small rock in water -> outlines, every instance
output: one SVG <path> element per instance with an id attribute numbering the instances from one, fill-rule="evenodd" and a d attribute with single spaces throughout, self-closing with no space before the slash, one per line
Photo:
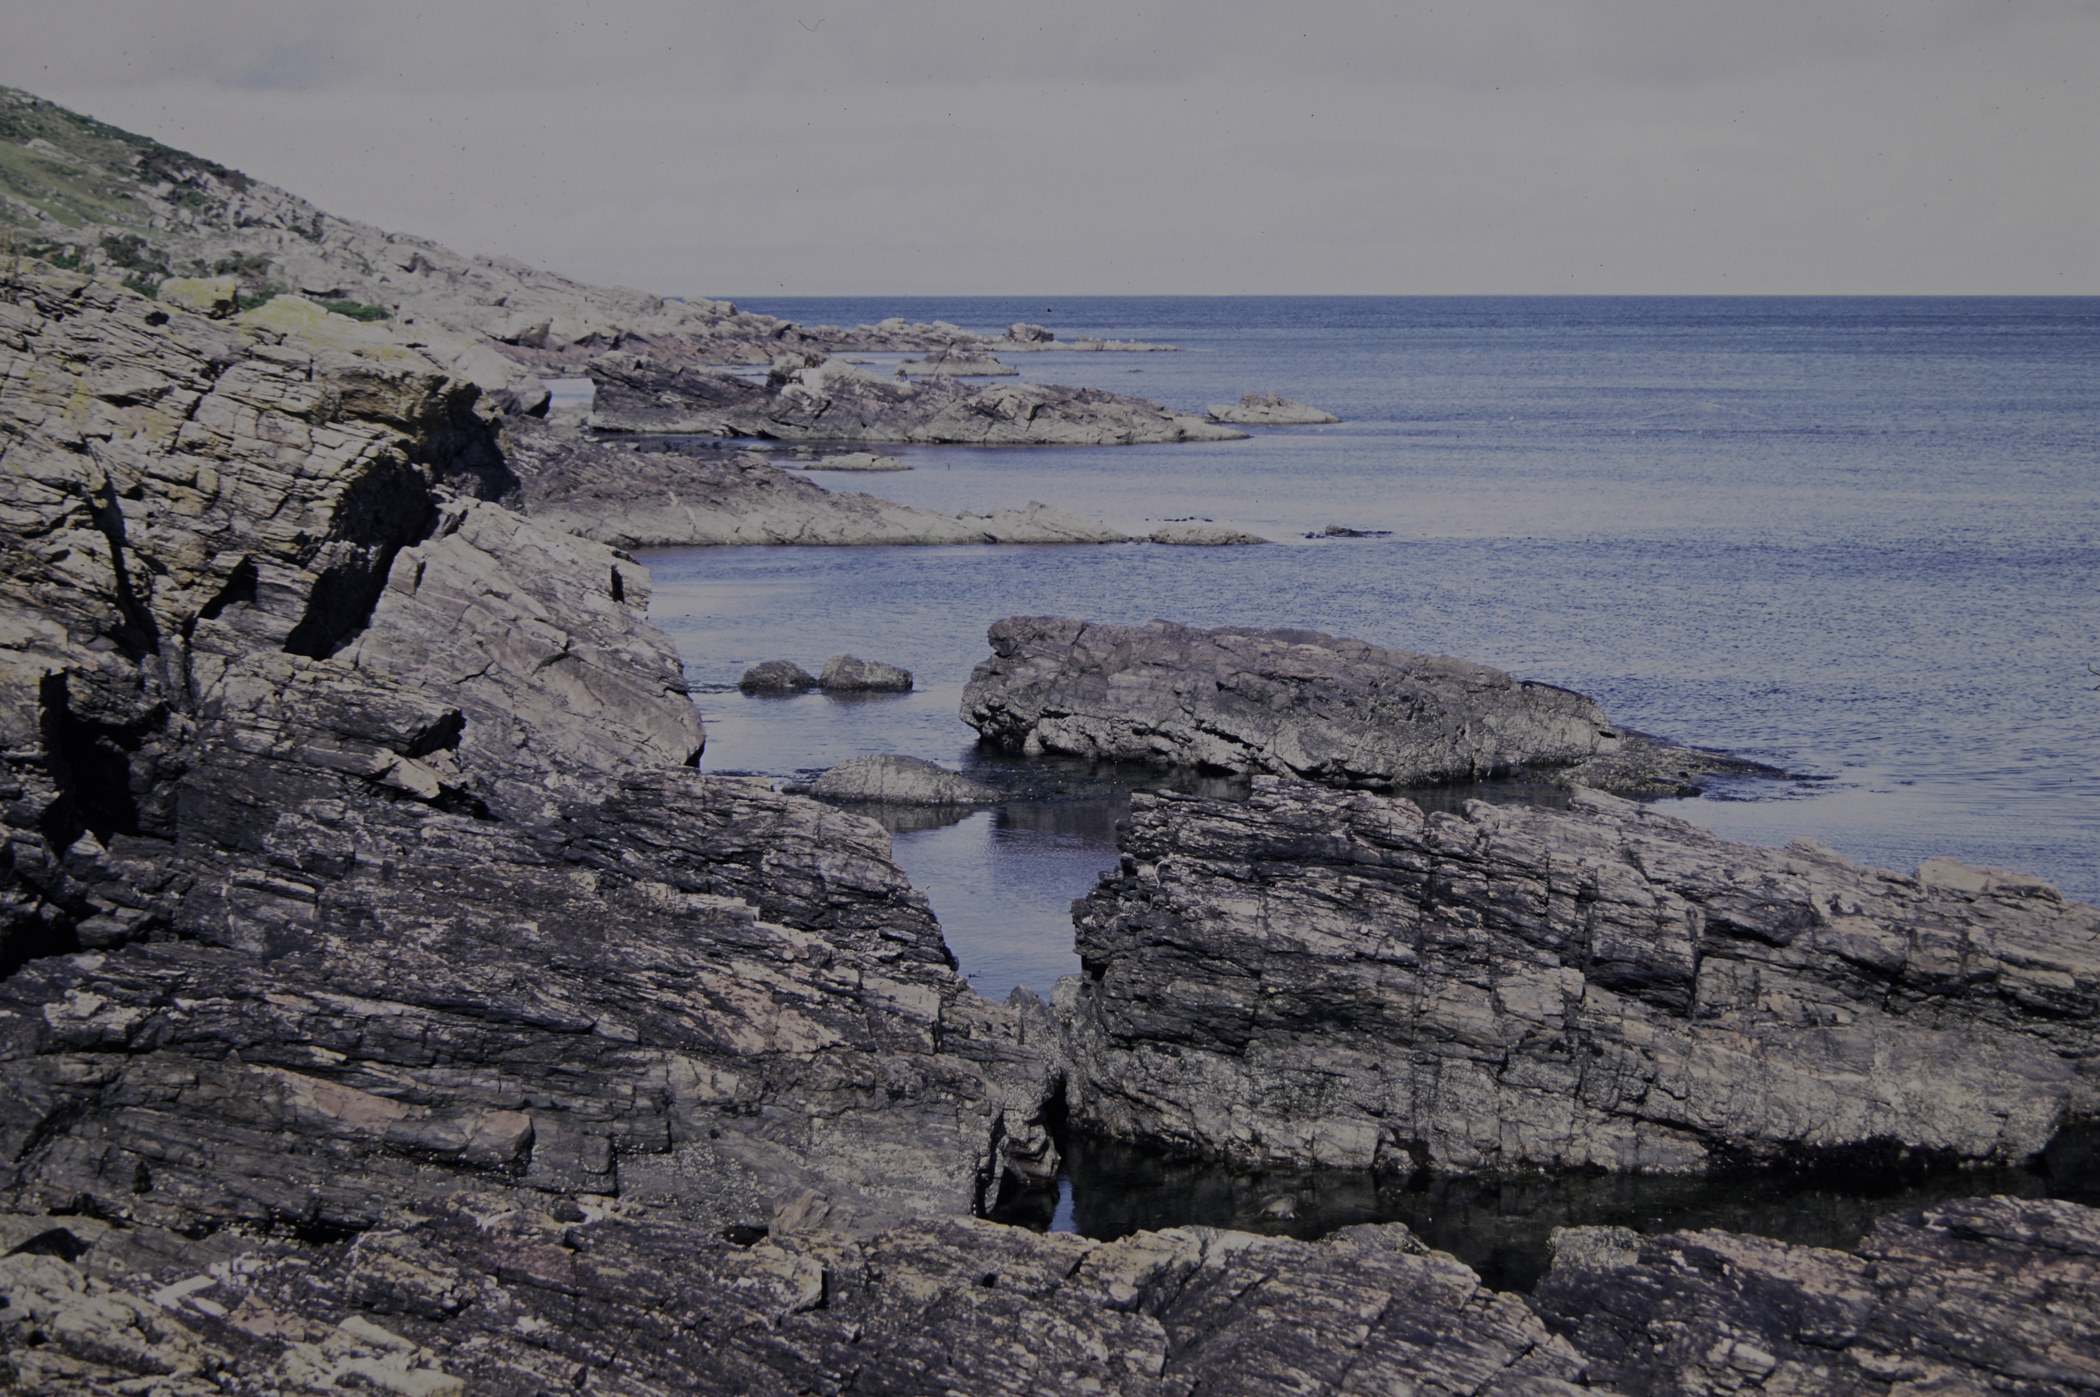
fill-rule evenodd
<path id="1" fill-rule="evenodd" d="M 1322 537 L 1339 538 L 1390 537 L 1391 530 L 1359 529 L 1331 523 L 1318 533 L 1309 533 L 1304 536 L 1310 538 L 1318 538 Z"/>
<path id="2" fill-rule="evenodd" d="M 747 693 L 784 693 L 805 691 L 818 686 L 819 680 L 793 662 L 786 660 L 773 660 L 748 668 L 739 681 L 738 688 Z"/>
<path id="3" fill-rule="evenodd" d="M 1213 404 L 1208 407 L 1209 419 L 1219 422 L 1262 425 L 1311 425 L 1337 423 L 1342 419 L 1322 410 L 1290 400 L 1274 393 L 1262 394 L 1247 392 L 1237 404 Z"/>
<path id="4" fill-rule="evenodd" d="M 824 690 L 834 692 L 907 692 L 913 688 L 913 678 L 910 671 L 878 661 L 868 661 L 843 653 L 828 660 L 817 683 Z"/>
<path id="5" fill-rule="evenodd" d="M 896 754 L 874 754 L 849 759 L 821 774 L 809 788 L 809 793 L 826 799 L 920 805 L 955 805 L 989 803 L 1006 799 L 1003 792 L 925 760 Z"/>

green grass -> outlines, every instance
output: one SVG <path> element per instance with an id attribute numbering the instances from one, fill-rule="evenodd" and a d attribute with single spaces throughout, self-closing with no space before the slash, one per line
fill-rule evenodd
<path id="1" fill-rule="evenodd" d="M 385 321 L 391 319 L 391 312 L 383 306 L 367 304 L 347 299 L 324 299 L 316 302 L 331 313 L 345 316 L 352 319 L 365 322 Z"/>

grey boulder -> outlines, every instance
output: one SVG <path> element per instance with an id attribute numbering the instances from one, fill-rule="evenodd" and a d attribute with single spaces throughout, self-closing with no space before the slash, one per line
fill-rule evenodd
<path id="1" fill-rule="evenodd" d="M 764 662 L 747 669 L 739 680 L 738 688 L 747 693 L 796 693 L 818 687 L 820 681 L 792 661 L 782 659 Z"/>
<path id="2" fill-rule="evenodd" d="M 832 656 L 826 663 L 818 682 L 821 688 L 829 692 L 909 692 L 913 685 L 913 677 L 910 671 L 878 661 L 864 660 L 849 654 Z"/>

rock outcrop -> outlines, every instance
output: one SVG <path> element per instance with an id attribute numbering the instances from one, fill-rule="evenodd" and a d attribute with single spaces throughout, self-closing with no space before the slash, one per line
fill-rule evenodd
<path id="1" fill-rule="evenodd" d="M 1338 423 L 1341 419 L 1330 413 L 1282 397 L 1276 393 L 1262 394 L 1248 391 L 1236 404 L 1213 404 L 1208 407 L 1208 417 L 1214 421 L 1251 425 L 1313 425 Z"/>
<path id="2" fill-rule="evenodd" d="M 976 387 L 948 378 L 916 379 L 885 377 L 819 351 L 781 357 L 763 382 L 689 364 L 674 357 L 623 352 L 595 356 L 589 368 L 598 388 L 590 423 L 600 430 L 657 434 L 761 437 L 780 441 L 998 445 L 1110 445 L 1231 440 L 1245 435 L 1230 428 L 1169 410 L 1155 403 L 1100 390 L 1029 383 Z"/>
<path id="3" fill-rule="evenodd" d="M 1477 778 L 1522 768 L 1569 766 L 1618 747 L 1622 738 L 1594 702 L 1571 691 L 1515 679 L 1482 664 L 1377 647 L 1312 631 L 1227 628 L 1205 631 L 1160 621 L 1136 628 L 1049 617 L 1015 617 L 996 622 L 987 634 L 995 655 L 972 672 L 960 713 L 984 740 L 1006 747 L 1235 772 L 1272 772 L 1352 786 L 1390 787 Z"/>
<path id="4" fill-rule="evenodd" d="M 810 794 L 826 800 L 911 805 L 968 805 L 1000 802 L 1006 798 L 1002 791 L 922 759 L 894 754 L 873 754 L 849 759 L 822 773 L 811 785 Z"/>
<path id="5" fill-rule="evenodd" d="M 1755 762 L 1615 727 L 1592 700 L 1568 690 L 1524 680 L 1469 661 L 1388 649 L 1304 630 L 1196 629 L 1157 620 L 1143 627 L 1110 626 L 1052 617 L 1014 617 L 995 623 L 987 634 L 995 655 L 977 666 L 964 692 L 960 717 L 990 743 L 1027 752 L 1053 752 L 1231 773 L 1268 772 L 1354 788 L 1385 789 L 1519 775 L 1633 796 L 1699 794 L 1698 777 L 1716 774 L 1773 777 L 1784 773 Z M 1188 536 L 1152 536 L 1155 542 L 1225 545 L 1266 541 L 1202 525 Z"/>
<path id="6" fill-rule="evenodd" d="M 818 681 L 820 687 L 828 691 L 845 692 L 910 692 L 914 678 L 910 671 L 879 661 L 870 661 L 848 654 L 840 654 L 827 660 Z"/>
<path id="7" fill-rule="evenodd" d="M 504 445 L 510 478 L 491 487 L 504 501 L 540 523 L 620 548 L 721 545 L 874 545 L 1091 544 L 1128 542 L 1128 536 L 1095 520 L 1031 501 L 1025 508 L 949 515 L 860 493 L 835 493 L 748 452 L 684 443 L 607 444 L 516 414 L 504 419 Z"/>
<path id="8" fill-rule="evenodd" d="M 2019 1162 L 2039 1153 L 2067 1119 L 2100 1115 L 2100 912 L 2032 879 L 1933 859 L 1912 877 L 1856 866 L 1807 841 L 1780 851 L 1744 846 L 1614 797 L 1582 791 L 1569 812 L 1468 802 L 1463 813 L 1426 815 L 1407 801 L 1258 776 L 1247 803 L 1139 794 L 1122 840 L 1123 864 L 1074 910 L 1084 977 L 1061 983 L 1073 1122 L 1108 1135 L 1256 1162 L 1482 1171 L 1543 1167 L 1690 1173 L 1725 1164 L 1895 1160 Z"/>
<path id="9" fill-rule="evenodd" d="M 1814 1393 L 2019 1392 L 2068 1397 L 2100 1387 L 2100 1282 L 2100 1211 L 2062 1201 L 1970 1199 L 1884 1218 L 1853 1255 L 1720 1232 L 1683 1232 L 1644 1238 L 1603 1264 L 1557 1264 L 1535 1297 L 1539 1309 L 1586 1357 L 1588 1382 L 1606 1390 L 1679 1393 L 1753 1390 Z"/>

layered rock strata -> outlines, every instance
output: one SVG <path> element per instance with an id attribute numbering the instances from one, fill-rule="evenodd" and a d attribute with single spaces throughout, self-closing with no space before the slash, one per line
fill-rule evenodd
<path id="1" fill-rule="evenodd" d="M 1432 1391 L 1501 1394 L 1575 1393 L 1584 1362 L 1516 1296 L 1491 1292 L 1451 1257 L 1410 1248 L 1403 1228 L 1359 1228 L 1351 1238 L 1316 1244 L 1199 1229 L 1144 1233 L 1112 1244 L 970 1222 L 924 1222 L 863 1240 L 797 1233 L 742 1248 L 704 1231 L 593 1201 L 565 1212 L 483 1198 L 432 1205 L 347 1241 L 314 1246 L 224 1232 L 198 1241 L 151 1227 L 112 1231 L 94 1220 L 44 1231 L 39 1251 L 0 1259 L 1 1318 L 18 1382 L 33 1392 L 76 1390 L 138 1378 L 173 1396 L 373 1389 L 426 1397 L 587 1390 L 627 1394 L 1088 1393 L 1165 1397 L 1202 1393 Z"/>
<path id="2" fill-rule="evenodd" d="M 354 353 L 176 312 L 102 281 L 50 274 L 2 303 L 0 702 L 6 861 L 0 873 L 0 1207 L 87 1214 L 200 1235 L 224 1226 L 332 1235 L 365 1230 L 412 1200 L 461 1187 L 620 1195 L 715 1225 L 765 1226 L 778 1206 L 849 1228 L 909 1215 L 970 1213 L 1009 1167 L 1034 1176 L 1055 1166 L 1039 1113 L 1046 1076 L 1009 1015 L 970 993 L 876 824 L 694 769 L 704 737 L 671 645 L 646 619 L 649 575 L 629 557 L 460 494 L 504 470 L 471 389 L 412 356 Z"/>
<path id="3" fill-rule="evenodd" d="M 1854 865 L 1805 840 L 1780 851 L 1737 845 L 1615 797 L 1581 791 L 1568 812 L 1468 802 L 1463 813 L 1425 815 L 1409 801 L 1262 777 L 1245 804 L 1162 794 L 1134 796 L 1120 867 L 1074 909 L 1084 976 L 1058 988 L 1070 1046 L 1071 1119 L 1094 1132 L 1254 1162 L 1481 1171 L 1543 1167 L 1690 1173 L 1723 1164 L 1916 1159 L 1943 1163 L 2028 1160 L 2070 1119 L 2100 1112 L 2100 912 L 2029 878 L 1934 859 L 1910 877 Z"/>
<path id="4" fill-rule="evenodd" d="M 1638 1238 L 1609 1261 L 1593 1253 L 1588 1264 L 1557 1264 L 1536 1295 L 1537 1308 L 1585 1355 L 1589 1383 L 1605 1390 L 1680 1393 L 1752 1390 L 1816 1393 L 2020 1392 L 2065 1397 L 2100 1387 L 2100 1281 L 2100 1211 L 2061 1201 L 1973 1199 L 1883 1218 L 1854 1255 L 1711 1231 Z"/>

